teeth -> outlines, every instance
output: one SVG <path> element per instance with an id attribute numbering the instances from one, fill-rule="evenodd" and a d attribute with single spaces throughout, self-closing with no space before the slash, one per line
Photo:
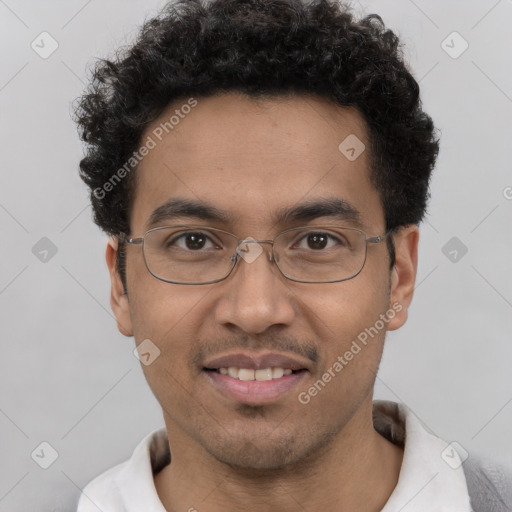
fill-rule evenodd
<path id="1" fill-rule="evenodd" d="M 225 375 L 245 381 L 265 381 L 280 378 L 292 374 L 292 370 L 279 367 L 273 368 L 257 369 L 259 370 L 233 367 L 227 368 L 219 368 L 218 370 L 220 374 Z"/>
<path id="2" fill-rule="evenodd" d="M 272 378 L 279 378 L 283 376 L 284 374 L 284 369 L 282 368 L 273 368 L 272 371 Z"/>
<path id="3" fill-rule="evenodd" d="M 254 380 L 255 378 L 255 371 L 252 369 L 244 369 L 240 368 L 238 372 L 238 379 L 246 381 L 250 380 Z"/>
<path id="4" fill-rule="evenodd" d="M 268 368 L 266 369 L 259 369 L 255 371 L 255 380 L 259 381 L 263 381 L 272 380 L 272 378 L 273 374 L 272 369 Z"/>

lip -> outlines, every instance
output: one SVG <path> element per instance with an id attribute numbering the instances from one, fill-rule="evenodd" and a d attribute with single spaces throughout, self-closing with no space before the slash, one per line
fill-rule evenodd
<path id="1" fill-rule="evenodd" d="M 253 353 L 243 353 L 239 352 L 230 354 L 223 355 L 207 361 L 203 368 L 212 370 L 215 369 L 232 367 L 252 369 L 279 368 L 290 369 L 295 371 L 302 370 L 306 370 L 311 371 L 310 365 L 305 361 L 294 356 L 273 352 L 269 352 L 257 354 Z"/>
<path id="2" fill-rule="evenodd" d="M 203 369 L 202 373 L 219 393 L 224 397 L 234 401 L 250 405 L 263 405 L 273 403 L 284 397 L 306 377 L 308 371 L 304 370 L 276 379 L 265 381 L 243 381 L 214 371 L 210 371 Z"/>

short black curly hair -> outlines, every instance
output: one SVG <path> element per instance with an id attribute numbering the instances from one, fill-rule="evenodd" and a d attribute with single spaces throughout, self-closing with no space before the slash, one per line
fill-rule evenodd
<path id="1" fill-rule="evenodd" d="M 357 21 L 349 7 L 334 0 L 215 0 L 180 0 L 167 4 L 160 14 L 144 24 L 133 46 L 119 50 L 114 60 L 101 59 L 96 63 L 88 90 L 79 99 L 74 115 L 81 137 L 86 144 L 86 153 L 80 164 L 80 176 L 90 188 L 95 222 L 110 235 L 130 234 L 129 214 L 135 188 L 134 171 L 107 190 L 105 185 L 136 151 L 145 128 L 173 101 L 188 97 L 200 98 L 231 91 L 242 92 L 251 97 L 271 97 L 297 95 L 315 95 L 341 106 L 355 107 L 365 118 L 370 144 L 371 179 L 380 194 L 388 230 L 419 223 L 425 214 L 430 177 L 438 154 L 439 143 L 432 120 L 422 109 L 418 84 L 407 68 L 403 58 L 399 39 L 375 13 Z"/>

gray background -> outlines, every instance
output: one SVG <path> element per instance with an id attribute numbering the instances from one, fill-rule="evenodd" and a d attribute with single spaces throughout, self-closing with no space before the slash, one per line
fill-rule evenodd
<path id="1" fill-rule="evenodd" d="M 0 35 L 2 47 L 0 73 L 1 144 L 0 201 L 1 252 L 0 283 L 1 366 L 0 377 L 0 511 L 71 510 L 83 486 L 102 471 L 128 458 L 136 444 L 151 430 L 164 424 L 160 410 L 146 383 L 133 351 L 134 341 L 118 334 L 109 304 L 109 282 L 104 260 L 105 237 L 92 222 L 86 189 L 76 174 L 82 148 L 70 117 L 71 101 L 83 91 L 87 67 L 95 57 L 110 55 L 115 47 L 130 43 L 143 19 L 156 13 L 164 1 L 81 0 L 45 1 L 0 0 Z M 442 132 L 442 149 L 433 182 L 429 217 L 422 227 L 418 284 L 408 323 L 400 331 L 389 334 L 375 396 L 405 402 L 432 431 L 449 442 L 455 440 L 469 452 L 512 463 L 511 315 L 512 295 L 510 224 L 512 205 L 512 146 L 511 1 L 383 0 L 354 2 L 356 9 L 379 13 L 404 39 L 406 55 L 421 86 L 424 104 Z M 30 46 L 42 31 L 48 31 L 60 46 L 48 59 L 42 59 Z M 58 452 L 58 459 L 45 471 L 30 456 L 44 440 Z M 462 47 L 451 32 L 458 31 L 470 47 L 455 60 L 444 51 L 442 41 L 458 53 Z M 58 250 L 55 255 L 31 251 L 46 236 Z M 443 250 L 452 237 L 459 239 Z M 462 256 L 463 243 L 469 251 Z"/>

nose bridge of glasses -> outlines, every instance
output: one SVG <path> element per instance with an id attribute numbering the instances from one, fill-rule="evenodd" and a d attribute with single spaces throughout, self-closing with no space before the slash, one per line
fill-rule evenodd
<path id="1" fill-rule="evenodd" d="M 246 238 L 238 241 L 238 244 L 236 250 L 236 254 L 249 263 L 255 260 L 264 250 L 260 244 L 268 244 L 272 247 L 268 254 L 269 261 L 271 262 L 273 258 L 273 248 L 274 240 L 258 240 L 251 237 Z"/>

